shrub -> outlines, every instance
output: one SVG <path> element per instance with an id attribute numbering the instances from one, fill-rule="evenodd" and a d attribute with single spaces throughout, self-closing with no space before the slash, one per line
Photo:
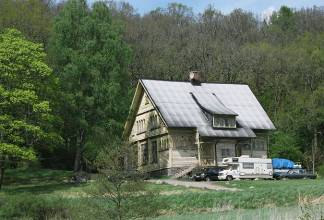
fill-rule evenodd
<path id="1" fill-rule="evenodd" d="M 324 176 L 324 164 L 320 166 L 319 165 L 318 172 L 318 174 L 321 175 L 319 176 L 323 178 Z"/>

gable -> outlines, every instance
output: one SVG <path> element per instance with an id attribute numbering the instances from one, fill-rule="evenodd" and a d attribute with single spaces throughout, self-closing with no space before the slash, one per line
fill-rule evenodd
<path id="1" fill-rule="evenodd" d="M 138 83 L 136 89 L 130 109 L 128 117 L 124 127 L 123 138 L 125 138 L 131 135 L 135 135 L 139 133 L 139 129 L 148 129 L 148 126 L 152 126 L 152 121 L 158 121 L 162 126 L 166 126 L 164 120 L 161 116 L 161 114 L 157 111 L 156 107 L 147 93 L 143 87 L 140 83 Z"/>
<path id="2" fill-rule="evenodd" d="M 149 99 L 148 95 L 144 92 L 142 95 L 138 110 L 137 114 L 141 114 L 143 113 L 154 109 L 154 107 Z"/>

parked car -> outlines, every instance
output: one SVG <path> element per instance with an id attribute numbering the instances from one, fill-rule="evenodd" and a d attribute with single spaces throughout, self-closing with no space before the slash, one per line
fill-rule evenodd
<path id="1" fill-rule="evenodd" d="M 304 169 L 292 169 L 285 172 L 274 172 L 273 176 L 274 178 L 279 180 L 282 179 L 316 179 L 317 176 L 315 174 L 308 172 Z"/>
<path id="2" fill-rule="evenodd" d="M 199 172 L 193 175 L 193 180 L 198 181 L 205 181 L 218 180 L 218 176 L 220 171 L 224 170 L 224 168 L 220 167 L 212 167 L 208 168 L 204 168 L 201 172 Z"/>

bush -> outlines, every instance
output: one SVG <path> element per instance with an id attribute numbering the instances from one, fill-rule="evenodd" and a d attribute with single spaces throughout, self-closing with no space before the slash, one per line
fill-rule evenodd
<path id="1" fill-rule="evenodd" d="M 8 196 L 0 199 L 0 219 L 29 219 L 42 220 L 54 218 L 61 219 L 69 219 L 68 213 L 68 209 L 66 206 L 66 202 L 63 198 L 51 196 L 45 196 L 26 194 L 19 194 L 21 195 Z"/>
<path id="2" fill-rule="evenodd" d="M 324 164 L 320 166 L 319 165 L 318 172 L 318 174 L 321 175 L 319 176 L 323 178 L 324 176 Z"/>

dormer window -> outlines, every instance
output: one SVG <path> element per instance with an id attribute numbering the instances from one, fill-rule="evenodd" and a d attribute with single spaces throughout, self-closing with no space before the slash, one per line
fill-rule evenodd
<path id="1" fill-rule="evenodd" d="M 236 128 L 236 118 L 235 116 L 225 115 L 214 115 L 213 118 L 213 127 L 216 128 Z"/>

